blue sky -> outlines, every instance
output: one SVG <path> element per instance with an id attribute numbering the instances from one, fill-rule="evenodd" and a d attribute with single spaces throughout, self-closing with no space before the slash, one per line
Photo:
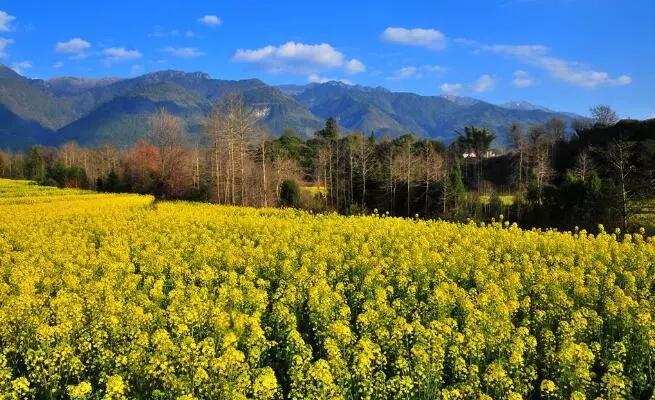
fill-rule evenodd
<path id="1" fill-rule="evenodd" d="M 470 96 L 496 103 L 522 99 L 558 110 L 587 114 L 590 106 L 601 103 L 612 105 L 622 117 L 643 118 L 655 116 L 655 0 L 579 0 L 393 1 L 164 1 L 62 1 L 0 0 L 0 61 L 34 79 L 61 76 L 131 76 L 164 69 L 208 72 L 213 78 L 228 79 L 259 78 L 270 84 L 299 83 L 337 79 L 352 83 L 431 95 L 447 93 Z"/>

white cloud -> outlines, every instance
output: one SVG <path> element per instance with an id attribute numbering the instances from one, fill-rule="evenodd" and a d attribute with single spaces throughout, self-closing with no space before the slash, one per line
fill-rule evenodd
<path id="1" fill-rule="evenodd" d="M 442 83 L 444 84 L 440 85 L 440 89 L 443 93 L 452 95 L 456 95 L 462 90 L 463 86 L 462 84 L 458 83 Z"/>
<path id="2" fill-rule="evenodd" d="M 305 74 L 312 74 L 322 70 L 342 68 L 349 73 L 357 73 L 365 70 L 364 64 L 355 59 L 347 60 L 343 54 L 328 44 L 304 44 L 291 41 L 279 46 L 269 45 L 258 49 L 250 50 L 238 49 L 232 57 L 233 61 L 248 63 L 262 70 L 273 73 L 287 72 Z"/>
<path id="3" fill-rule="evenodd" d="M 448 70 L 448 68 L 443 66 L 437 65 L 424 65 L 420 67 L 418 67 L 422 70 L 427 72 L 438 73 L 442 73 Z"/>
<path id="4" fill-rule="evenodd" d="M 214 27 L 218 26 L 222 24 L 222 21 L 218 16 L 214 15 L 206 15 L 196 20 L 199 22 L 205 25 L 209 26 Z"/>
<path id="5" fill-rule="evenodd" d="M 11 30 L 11 23 L 17 18 L 15 17 L 10 15 L 4 11 L 0 10 L 0 32 L 7 32 Z"/>
<path id="6" fill-rule="evenodd" d="M 12 69 L 19 74 L 23 74 L 26 70 L 32 68 L 32 63 L 29 61 L 24 61 L 20 62 L 14 63 L 11 66 Z"/>
<path id="7" fill-rule="evenodd" d="M 396 70 L 392 77 L 389 78 L 392 79 L 403 79 L 418 75 L 417 74 L 417 68 L 413 66 L 406 66 Z"/>
<path id="8" fill-rule="evenodd" d="M 182 37 L 191 38 L 195 37 L 194 32 L 190 30 L 182 31 L 176 29 L 168 31 L 164 30 L 160 25 L 156 25 L 151 33 L 147 35 L 148 37 L 155 38 Z"/>
<path id="9" fill-rule="evenodd" d="M 480 78 L 471 84 L 471 88 L 476 92 L 481 93 L 486 92 L 490 90 L 495 86 L 496 82 L 495 78 L 488 74 L 482 74 Z"/>
<path id="10" fill-rule="evenodd" d="M 524 88 L 532 86 L 535 82 L 534 80 L 527 71 L 518 70 L 513 73 L 513 78 L 512 83 L 514 87 L 520 88 Z"/>
<path id="11" fill-rule="evenodd" d="M 107 64 L 111 64 L 119 62 L 136 60 L 142 57 L 142 54 L 137 50 L 128 50 L 122 47 L 112 47 L 103 50 L 102 53 L 105 56 L 104 61 Z"/>
<path id="12" fill-rule="evenodd" d="M 64 66 L 64 63 L 60 61 L 55 63 L 54 63 L 52 67 L 56 69 L 58 69 Z"/>
<path id="13" fill-rule="evenodd" d="M 447 71 L 447 68 L 439 65 L 424 65 L 420 66 L 406 66 L 399 69 L 395 71 L 393 75 L 386 79 L 399 80 L 406 79 L 411 77 L 416 78 L 423 78 L 427 74 L 439 74 Z"/>
<path id="14" fill-rule="evenodd" d="M 74 54 L 79 54 L 83 52 L 91 47 L 91 43 L 78 37 L 77 37 L 65 42 L 58 42 L 55 47 L 55 52 L 59 53 Z"/>
<path id="15" fill-rule="evenodd" d="M 131 66 L 129 74 L 131 75 L 129 76 L 136 76 L 141 74 L 144 70 L 144 66 L 139 64 L 136 64 Z"/>
<path id="16" fill-rule="evenodd" d="M 496 81 L 494 77 L 488 74 L 483 74 L 476 80 L 472 82 L 467 84 L 457 83 L 444 83 L 440 85 L 440 89 L 444 94 L 453 95 L 458 95 L 462 91 L 473 91 L 479 93 L 487 92 L 495 87 Z"/>
<path id="17" fill-rule="evenodd" d="M 86 59 L 89 55 L 89 53 L 83 52 L 76 54 L 70 56 L 69 59 L 74 60 L 81 60 Z"/>
<path id="18" fill-rule="evenodd" d="M 11 39 L 1 38 L 0 36 L 0 59 L 8 56 L 7 52 L 6 54 L 6 48 L 11 44 L 15 42 Z"/>
<path id="19" fill-rule="evenodd" d="M 345 67 L 346 71 L 353 74 L 357 73 L 364 72 L 366 69 L 365 65 L 360 61 L 356 59 L 351 59 L 350 61 L 346 62 Z"/>
<path id="20" fill-rule="evenodd" d="M 312 83 L 324 83 L 332 81 L 335 81 L 350 85 L 352 85 L 352 82 L 346 79 L 334 78 L 324 77 L 317 74 L 310 74 L 308 77 L 308 81 Z"/>
<path id="21" fill-rule="evenodd" d="M 550 55 L 550 49 L 542 45 L 484 45 L 471 41 L 469 43 L 461 42 L 462 43 L 476 46 L 481 50 L 504 55 L 517 59 L 519 62 L 537 67 L 546 71 L 555 79 L 563 81 L 579 87 L 590 88 L 594 88 L 600 86 L 620 86 L 629 84 L 633 81 L 629 75 L 621 75 L 617 77 L 611 77 L 608 72 L 594 70 L 589 67 L 577 62 L 573 62 L 558 58 Z"/>
<path id="22" fill-rule="evenodd" d="M 286 69 L 286 67 L 299 68 L 335 68 L 344 65 L 344 57 L 342 53 L 338 51 L 328 44 L 308 45 L 300 43 L 288 42 L 278 47 L 270 45 L 259 49 L 251 50 L 238 49 L 233 58 L 237 61 L 262 64 L 265 69 L 271 70 Z"/>
<path id="23" fill-rule="evenodd" d="M 381 34 L 382 39 L 388 42 L 406 45 L 426 47 L 432 49 L 443 49 L 446 45 L 446 38 L 444 34 L 437 30 L 433 29 L 427 29 L 419 28 L 409 29 L 397 27 L 389 27 Z"/>
<path id="24" fill-rule="evenodd" d="M 177 48 L 173 47 L 166 47 L 163 51 L 173 56 L 186 58 L 202 56 L 206 55 L 206 53 L 196 48 L 188 47 Z"/>

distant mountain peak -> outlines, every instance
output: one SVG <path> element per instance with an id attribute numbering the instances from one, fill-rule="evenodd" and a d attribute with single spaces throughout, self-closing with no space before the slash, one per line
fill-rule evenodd
<path id="1" fill-rule="evenodd" d="M 27 79 L 15 71 L 6 65 L 0 64 L 0 78 L 11 79 Z"/>
<path id="2" fill-rule="evenodd" d="M 286 84 L 282 84 L 282 85 L 275 86 L 285 94 L 292 96 L 294 96 L 301 93 L 306 89 L 307 85 Z"/>
<path id="3" fill-rule="evenodd" d="M 47 80 L 49 82 L 55 82 L 66 81 L 72 83 L 85 84 L 104 83 L 109 82 L 113 82 L 123 79 L 118 77 L 112 77 L 92 78 L 82 77 L 63 76 L 59 77 L 55 77 Z"/>
<path id="4" fill-rule="evenodd" d="M 512 102 L 502 106 L 464 96 L 425 96 L 409 92 L 394 92 L 382 87 L 353 85 L 337 81 L 272 87 L 258 79 L 229 80 L 213 79 L 207 73 L 169 70 L 150 73 L 132 78 L 89 78 L 63 77 L 46 80 L 24 78 L 6 66 L 0 66 L 0 111 L 7 110 L 4 116 L 0 112 L 0 147 L 25 148 L 35 143 L 52 145 L 72 140 L 87 146 L 110 144 L 129 147 L 147 132 L 149 114 L 163 107 L 184 120 L 192 134 L 198 135 L 203 120 L 215 102 L 228 93 L 240 93 L 247 104 L 261 112 L 262 121 L 273 134 L 279 134 L 286 128 L 292 128 L 307 138 L 323 126 L 326 118 L 335 117 L 345 130 L 395 135 L 411 132 L 419 136 L 448 141 L 454 139 L 454 131 L 465 126 L 483 126 L 493 130 L 502 138 L 509 123 L 518 122 L 528 125 L 545 122 L 556 116 L 568 123 L 578 117 L 572 114 L 538 111 L 539 107 L 525 102 Z"/>
<path id="5" fill-rule="evenodd" d="M 342 87 L 352 87 L 353 85 L 343 81 L 335 80 L 328 80 L 330 81 L 319 83 L 320 84 L 333 86 Z"/>
<path id="6" fill-rule="evenodd" d="M 469 97 L 461 96 L 453 94 L 441 94 L 440 97 L 450 101 L 458 105 L 463 106 L 471 106 L 476 104 L 481 103 L 481 100 Z"/>
<path id="7" fill-rule="evenodd" d="M 114 77 L 95 78 L 73 77 L 66 76 L 62 77 L 57 77 L 46 80 L 43 82 L 48 86 L 55 87 L 60 86 L 67 85 L 71 87 L 75 87 L 80 89 L 108 85 L 116 82 L 122 80 L 122 78 Z"/>
<path id="8" fill-rule="evenodd" d="M 533 104 L 523 100 L 516 101 L 512 101 L 501 104 L 499 106 L 507 109 L 516 110 L 524 110 L 528 111 L 533 110 L 538 110 L 548 112 L 554 112 L 551 109 L 541 106 Z"/>
<path id="9" fill-rule="evenodd" d="M 166 80 L 184 78 L 190 79 L 207 80 L 211 79 L 211 77 L 208 73 L 200 72 L 187 72 L 175 70 L 164 70 L 145 74 L 142 77 L 149 80 Z"/>

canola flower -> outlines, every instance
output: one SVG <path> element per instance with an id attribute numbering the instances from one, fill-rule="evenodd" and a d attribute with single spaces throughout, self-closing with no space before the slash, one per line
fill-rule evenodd
<path id="1" fill-rule="evenodd" d="M 312 214 L 296 210 L 260 209 L 177 202 L 153 202 L 150 196 L 77 193 L 49 188 L 47 196 L 25 194 L 43 188 L 0 180 L 0 193 L 21 193 L 0 206 L 0 399 L 573 399 L 655 399 L 655 241 L 639 234 L 629 235 L 526 231 L 505 223 L 484 225 L 398 219 L 381 216 L 350 217 Z"/>

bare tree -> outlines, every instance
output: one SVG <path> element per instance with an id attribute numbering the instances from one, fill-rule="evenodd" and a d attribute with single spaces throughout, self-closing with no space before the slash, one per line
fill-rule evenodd
<path id="1" fill-rule="evenodd" d="M 158 149 L 159 163 L 159 171 L 162 182 L 166 185 L 169 192 L 177 190 L 179 175 L 182 169 L 187 141 L 187 134 L 183 124 L 182 120 L 174 116 L 162 108 L 149 117 L 149 129 L 148 136 Z"/>
<path id="2" fill-rule="evenodd" d="M 262 115 L 252 107 L 246 106 L 243 97 L 237 94 L 226 94 L 213 108 L 205 122 L 204 127 L 205 133 L 209 139 L 212 150 L 213 175 L 215 183 L 217 199 L 226 203 L 237 204 L 237 193 L 239 193 L 239 200 L 242 204 L 246 199 L 247 184 L 246 179 L 246 164 L 250 159 L 248 152 L 257 131 L 257 126 Z"/>
<path id="3" fill-rule="evenodd" d="M 610 126 L 616 124 L 618 121 L 618 117 L 616 113 L 610 106 L 606 105 L 598 105 L 591 108 L 590 111 L 593 121 L 595 125 L 604 126 Z"/>
<path id="4" fill-rule="evenodd" d="M 110 145 L 103 145 L 97 152 L 97 156 L 100 160 L 95 164 L 99 166 L 99 175 L 102 176 L 107 175 L 111 171 L 116 171 L 120 158 L 120 153 L 119 149 L 114 146 Z"/>
<path id="5" fill-rule="evenodd" d="M 350 205 L 354 204 L 354 179 L 355 161 L 355 157 L 358 147 L 358 141 L 361 140 L 361 133 L 351 133 L 346 139 L 347 150 L 348 160 L 348 187 L 346 201 L 346 205 Z"/>
<path id="6" fill-rule="evenodd" d="M 288 179 L 297 179 L 300 174 L 300 168 L 295 160 L 285 157 L 275 157 L 272 164 L 272 169 L 274 172 L 274 190 L 276 198 L 276 204 L 280 203 L 281 186 L 284 181 Z M 320 187 L 320 180 L 319 185 Z"/>
<path id="7" fill-rule="evenodd" d="M 59 152 L 62 159 L 63 159 L 64 164 L 68 169 L 72 166 L 77 164 L 83 150 L 80 147 L 76 142 L 72 141 L 73 142 L 68 142 L 62 145 Z"/>
<path id="8" fill-rule="evenodd" d="M 201 168 L 200 163 L 201 153 L 199 144 L 196 142 L 194 146 L 191 159 L 192 165 L 192 184 L 194 189 L 200 190 L 201 184 Z"/>
<path id="9" fill-rule="evenodd" d="M 630 178 L 635 168 L 631 161 L 635 144 L 634 142 L 616 139 L 611 142 L 606 151 L 605 155 L 618 181 L 619 189 L 619 205 L 622 218 L 622 224 L 624 231 L 628 226 L 630 211 L 630 205 L 633 193 L 629 185 Z"/>
<path id="10" fill-rule="evenodd" d="M 395 174 L 395 179 L 399 181 L 404 181 L 406 185 L 407 195 L 406 202 L 407 212 L 407 216 L 410 216 L 411 202 L 411 186 L 415 172 L 415 158 L 413 152 L 414 138 L 410 135 L 404 135 L 397 139 L 396 143 L 398 150 L 393 160 Z"/>
<path id="11" fill-rule="evenodd" d="M 1 150 L 0 151 L 0 177 L 11 177 L 10 172 L 11 161 L 11 157 L 5 152 Z"/>
<path id="12" fill-rule="evenodd" d="M 525 166 L 527 159 L 529 141 L 525 131 L 521 124 L 515 123 L 510 126 L 508 134 L 511 146 L 517 156 L 516 166 L 517 170 L 515 178 L 519 192 L 524 189 L 524 182 Z"/>
<path id="13" fill-rule="evenodd" d="M 370 161 L 373 156 L 375 141 L 373 134 L 368 139 L 360 135 L 358 139 L 357 160 L 359 167 L 362 180 L 362 185 L 361 204 L 362 208 L 366 208 L 366 190 L 367 178 L 370 167 L 369 168 Z"/>
<path id="14" fill-rule="evenodd" d="M 429 194 L 430 184 L 440 179 L 443 171 L 444 161 L 443 157 L 436 151 L 433 141 L 427 141 L 424 145 L 421 162 L 423 183 L 424 183 L 424 217 L 429 216 Z"/>
<path id="15" fill-rule="evenodd" d="M 594 168 L 594 163 L 589 150 L 585 149 L 579 153 L 576 159 L 575 170 L 576 175 L 582 182 L 586 182 L 591 172 Z"/>
<path id="16" fill-rule="evenodd" d="M 530 127 L 529 135 L 530 143 L 530 155 L 532 167 L 532 172 L 537 180 L 537 202 L 541 205 L 543 201 L 542 198 L 543 188 L 548 181 L 552 174 L 551 159 L 549 152 L 551 148 L 551 138 L 547 133 L 543 125 L 534 125 Z"/>
<path id="17" fill-rule="evenodd" d="M 545 125 L 546 132 L 549 137 L 549 141 L 551 146 L 551 155 L 554 155 L 554 147 L 556 143 L 564 139 L 564 134 L 566 130 L 566 125 L 564 121 L 559 118 L 554 117 L 547 121 Z"/>
<path id="18" fill-rule="evenodd" d="M 563 139 L 565 130 L 566 130 L 566 126 L 565 122 L 561 119 L 556 117 L 554 117 L 546 122 L 545 127 L 547 132 L 550 137 L 551 142 L 555 143 Z"/>
<path id="19" fill-rule="evenodd" d="M 268 204 L 268 187 L 266 165 L 268 160 L 267 159 L 268 155 L 267 150 L 267 144 L 269 137 L 268 132 L 263 129 L 259 129 L 256 134 L 257 152 L 257 158 L 259 159 L 261 170 L 261 185 L 262 205 L 267 208 Z"/>
<path id="20" fill-rule="evenodd" d="M 328 145 L 322 145 L 318 150 L 317 159 L 316 157 L 315 174 L 319 185 L 326 189 L 330 188 L 331 182 L 331 168 L 328 167 L 331 165 L 331 147 Z M 330 206 L 333 206 L 332 194 L 330 191 L 329 196 Z M 327 195 L 324 199 L 324 206 L 327 207 L 328 203 L 328 199 Z M 321 176 L 322 178 L 322 185 L 321 182 Z"/>
<path id="21" fill-rule="evenodd" d="M 324 173 L 327 177 L 326 182 L 326 186 L 328 186 L 330 199 L 330 206 L 339 208 L 339 146 L 340 132 L 336 119 L 331 117 L 327 119 L 324 128 L 316 132 L 316 136 L 321 146 L 325 164 L 318 167 L 325 169 Z"/>
<path id="22" fill-rule="evenodd" d="M 383 134 L 380 139 L 379 143 L 380 155 L 380 162 L 383 170 L 382 174 L 385 179 L 385 190 L 387 195 L 389 211 L 392 212 L 394 211 L 395 200 L 396 180 L 395 181 L 396 174 L 394 170 L 394 166 L 395 148 L 390 136 L 387 134 Z"/>

